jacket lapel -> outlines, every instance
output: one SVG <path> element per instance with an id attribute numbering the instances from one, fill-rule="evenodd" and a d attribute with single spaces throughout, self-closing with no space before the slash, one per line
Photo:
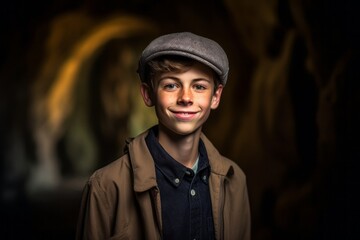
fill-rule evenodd
<path id="1" fill-rule="evenodd" d="M 155 167 L 151 154 L 148 149 L 144 138 L 148 135 L 148 130 L 137 137 L 136 138 L 127 140 L 127 148 L 132 166 L 134 177 L 134 192 L 143 192 L 148 190 L 157 186 L 156 180 L 156 176 Z"/>

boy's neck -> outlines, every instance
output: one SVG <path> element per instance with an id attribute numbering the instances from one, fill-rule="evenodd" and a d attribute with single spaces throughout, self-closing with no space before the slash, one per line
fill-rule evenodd
<path id="1" fill-rule="evenodd" d="M 167 152 L 171 156 L 177 161 L 188 168 L 192 168 L 195 163 L 199 153 L 198 152 L 199 141 L 201 132 L 201 127 L 195 132 L 189 135 L 179 135 L 168 131 L 161 126 L 159 126 L 159 131 L 158 140 L 161 145 Z"/>

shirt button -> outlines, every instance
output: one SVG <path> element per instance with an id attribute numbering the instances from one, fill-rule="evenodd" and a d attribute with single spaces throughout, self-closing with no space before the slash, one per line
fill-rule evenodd
<path id="1" fill-rule="evenodd" d="M 191 195 L 194 196 L 196 195 L 196 192 L 193 188 L 190 192 Z"/>
<path id="2" fill-rule="evenodd" d="M 180 182 L 179 178 L 175 178 L 174 182 L 177 184 L 181 183 Z"/>

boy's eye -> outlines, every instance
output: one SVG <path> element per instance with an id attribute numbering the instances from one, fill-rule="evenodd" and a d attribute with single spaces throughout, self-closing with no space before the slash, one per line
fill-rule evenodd
<path id="1" fill-rule="evenodd" d="M 168 83 L 170 84 L 165 84 L 164 87 L 164 89 L 171 90 L 176 89 L 177 85 L 173 83 Z"/>
<path id="2" fill-rule="evenodd" d="M 197 84 L 198 85 L 196 85 L 193 87 L 197 90 L 204 90 L 207 88 L 205 86 Z"/>

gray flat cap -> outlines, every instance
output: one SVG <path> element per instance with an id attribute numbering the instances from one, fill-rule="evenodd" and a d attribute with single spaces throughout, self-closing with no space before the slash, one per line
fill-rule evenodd
<path id="1" fill-rule="evenodd" d="M 160 56 L 169 55 L 177 55 L 191 58 L 204 64 L 213 69 L 217 73 L 222 84 L 226 85 L 229 69 L 229 65 L 227 56 L 225 52 L 219 44 L 212 40 L 189 32 L 181 32 L 179 33 L 174 33 L 161 36 L 155 39 L 146 47 L 142 53 L 137 71 L 142 81 L 145 81 L 145 67 L 148 61 Z"/>

